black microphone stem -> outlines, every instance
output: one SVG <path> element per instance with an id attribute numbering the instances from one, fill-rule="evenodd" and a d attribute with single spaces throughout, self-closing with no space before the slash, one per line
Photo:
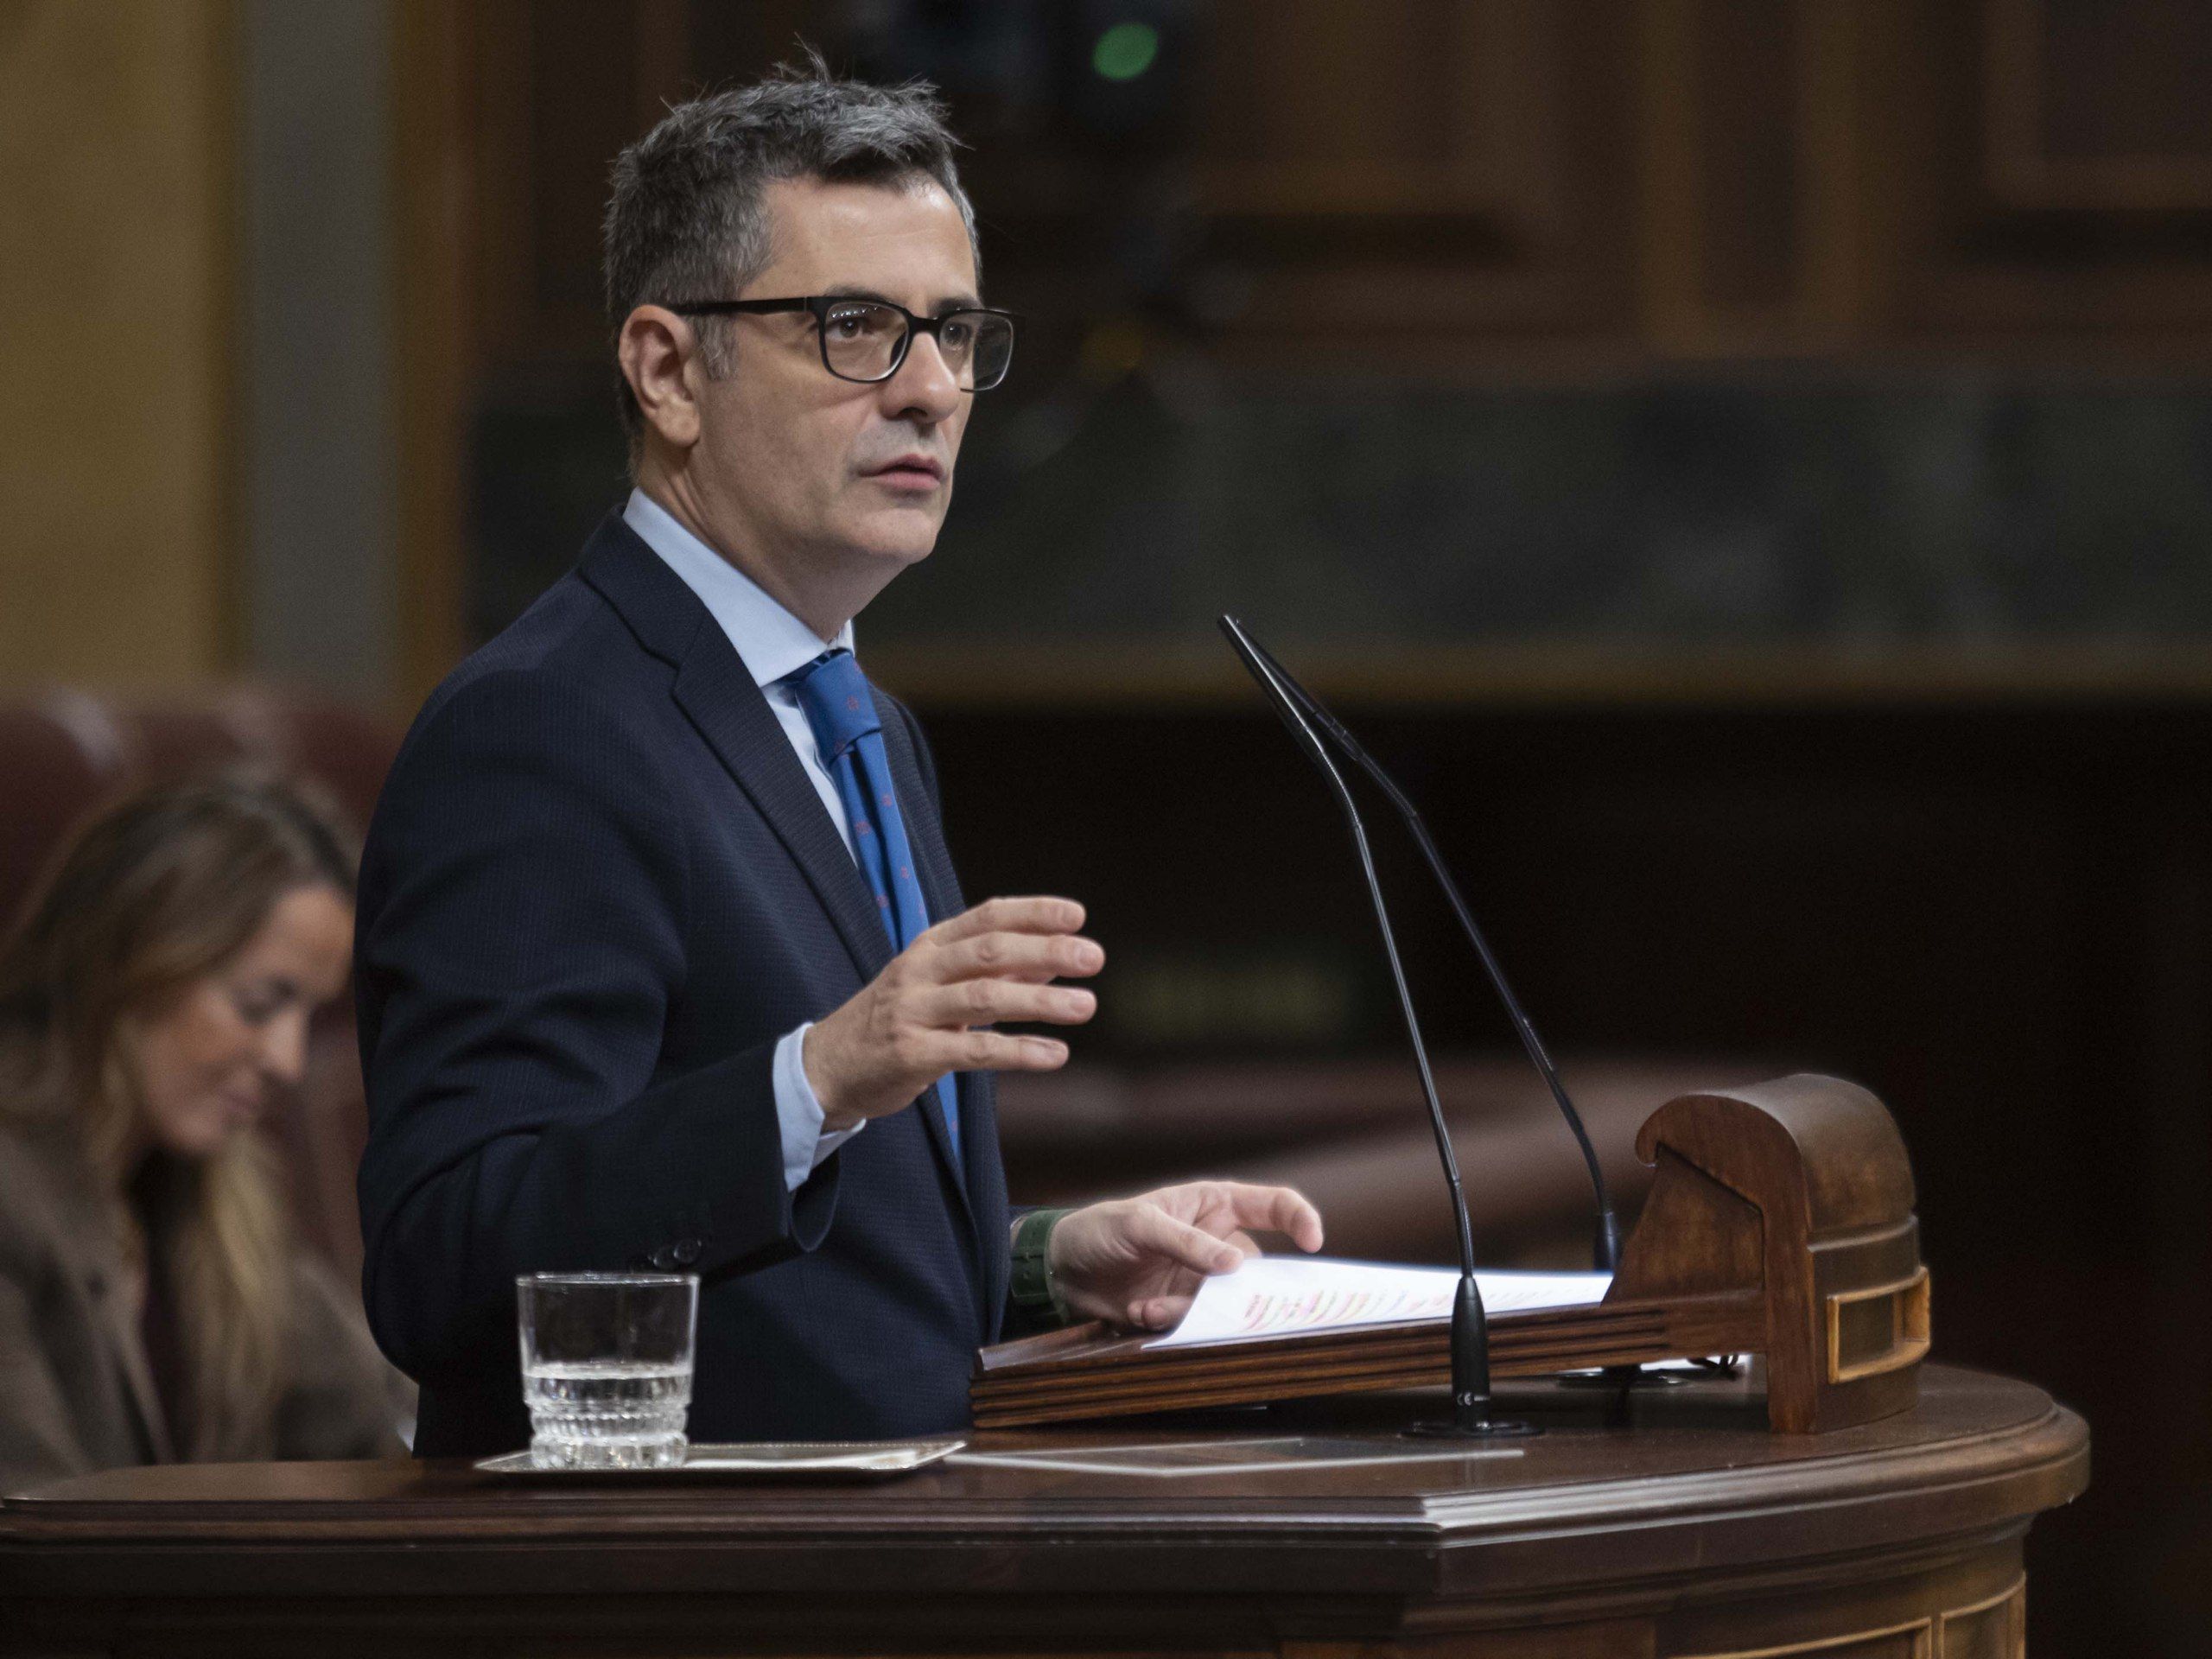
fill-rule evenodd
<path id="1" fill-rule="evenodd" d="M 1455 1156 L 1370 846 L 1352 793 L 1315 732 L 1283 685 L 1284 676 L 1262 659 L 1233 619 L 1224 615 L 1219 624 L 1249 671 L 1261 684 L 1291 735 L 1332 784 L 1350 825 L 1392 975 L 1452 1203 L 1461 1266 L 1451 1321 L 1452 1417 L 1440 1424 L 1419 1426 L 1424 1430 L 1469 1437 L 1523 1434 L 1534 1432 L 1528 1425 L 1491 1418 L 1486 1316 L 1476 1277 L 1471 1224 Z"/>
<path id="2" fill-rule="evenodd" d="M 1432 1122 L 1432 1127 L 1451 1193 L 1462 1271 L 1471 1277 L 1475 1272 L 1474 1252 L 1460 1176 L 1393 931 L 1381 897 L 1379 878 L 1363 826 L 1345 781 L 1314 733 L 1299 719 L 1294 706 L 1274 676 L 1253 658 L 1247 662 L 1274 692 L 1277 712 L 1301 748 L 1330 780 L 1344 809 L 1367 884 Z M 1241 643 L 1238 635 L 1231 634 L 1232 643 Z"/>
<path id="3" fill-rule="evenodd" d="M 1621 1243 L 1619 1224 L 1594 1147 L 1536 1030 L 1512 989 L 1415 805 L 1359 741 L 1255 640 L 1248 640 L 1275 681 L 1380 788 L 1405 823 L 1504 1005 L 1529 1058 L 1540 1073 L 1578 1144 L 1586 1164 L 1598 1211 L 1592 1259 L 1597 1270 L 1611 1273 L 1618 1268 Z"/>

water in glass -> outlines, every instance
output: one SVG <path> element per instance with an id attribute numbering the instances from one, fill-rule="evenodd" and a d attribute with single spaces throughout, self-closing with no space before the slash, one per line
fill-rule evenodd
<path id="1" fill-rule="evenodd" d="M 524 1391 L 533 1425 L 533 1461 L 543 1467 L 660 1467 L 681 1465 L 686 1450 L 685 1422 L 692 1388 L 690 1366 L 612 1359 L 542 1363 L 524 1370 Z"/>
<path id="2" fill-rule="evenodd" d="M 688 1444 L 684 1428 L 690 1398 L 697 1280 L 689 1275 L 608 1274 L 524 1275 L 518 1285 L 524 1399 L 533 1426 L 532 1462 L 541 1468 L 668 1468 L 683 1463 Z"/>

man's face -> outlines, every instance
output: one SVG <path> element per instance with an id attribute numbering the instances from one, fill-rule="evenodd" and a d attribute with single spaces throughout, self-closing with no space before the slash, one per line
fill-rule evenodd
<path id="1" fill-rule="evenodd" d="M 702 513 L 715 538 L 791 573 L 889 564 L 886 575 L 930 554 L 950 501 L 953 469 L 973 394 L 961 391 L 931 338 L 917 334 L 897 374 L 868 385 L 836 378 L 823 366 L 812 315 L 799 313 L 729 317 L 728 373 L 697 383 L 701 439 L 692 459 Z M 920 316 L 978 304 L 977 278 L 968 233 L 955 201 L 934 181 L 895 187 L 798 180 L 772 182 L 765 193 L 772 231 L 771 263 L 733 299 L 848 294 L 895 302 Z"/>

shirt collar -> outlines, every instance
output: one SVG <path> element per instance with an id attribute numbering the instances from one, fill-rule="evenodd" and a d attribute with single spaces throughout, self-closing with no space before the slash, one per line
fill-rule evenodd
<path id="1" fill-rule="evenodd" d="M 623 511 L 625 521 L 705 605 L 758 684 L 765 689 L 822 655 L 826 648 L 853 648 L 853 626 L 849 620 L 827 644 L 805 624 L 700 539 L 641 489 L 633 489 Z"/>

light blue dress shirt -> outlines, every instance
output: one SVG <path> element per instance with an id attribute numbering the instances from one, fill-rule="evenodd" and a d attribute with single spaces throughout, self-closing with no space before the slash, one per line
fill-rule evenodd
<path id="1" fill-rule="evenodd" d="M 854 632 L 849 621 L 831 640 L 824 640 L 640 490 L 633 490 L 624 509 L 625 521 L 705 605 L 762 690 L 807 775 L 849 849 L 853 850 L 851 829 L 836 784 L 822 761 L 817 740 L 794 690 L 780 682 L 831 647 L 852 648 Z M 824 1133 L 824 1113 L 804 1072 L 801 1048 L 810 1021 L 780 1038 L 773 1058 L 772 1086 L 781 1130 L 787 1187 L 794 1190 L 836 1148 L 864 1126 Z"/>

